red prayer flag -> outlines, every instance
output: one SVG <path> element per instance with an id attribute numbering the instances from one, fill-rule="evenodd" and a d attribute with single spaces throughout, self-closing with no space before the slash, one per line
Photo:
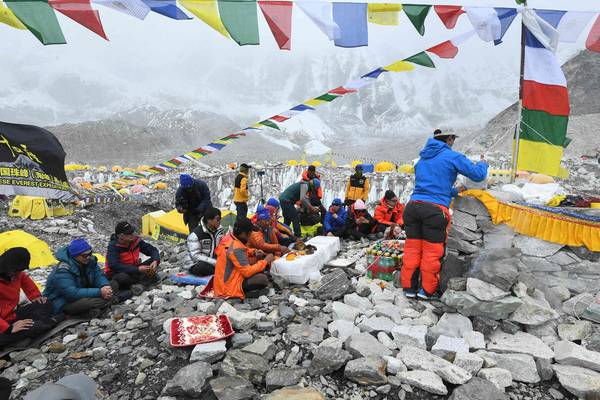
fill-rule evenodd
<path id="1" fill-rule="evenodd" d="M 73 20 L 107 40 L 108 40 L 105 33 L 97 10 L 92 9 L 90 0 L 47 0 L 50 6 Z"/>
<path id="2" fill-rule="evenodd" d="M 341 86 L 327 92 L 330 94 L 343 95 L 356 92 L 356 90 L 351 89 L 347 89 L 342 86 Z"/>
<path id="3" fill-rule="evenodd" d="M 427 51 L 437 55 L 438 57 L 442 58 L 451 59 L 455 57 L 458 53 L 458 47 L 456 46 L 449 40 L 432 47 L 426 50 Z"/>
<path id="4" fill-rule="evenodd" d="M 462 8 L 462 6 L 438 5 L 435 5 L 434 9 L 438 16 L 445 25 L 447 29 L 453 29 L 455 26 L 461 14 L 465 12 Z"/>
<path id="5" fill-rule="evenodd" d="M 289 117 L 288 117 L 280 115 L 277 115 L 270 118 L 269 119 L 279 122 L 283 122 L 291 118 Z"/>
<path id="6" fill-rule="evenodd" d="M 591 51 L 600 52 L 600 14 L 596 20 L 592 28 L 586 41 L 586 48 Z"/>
<path id="7" fill-rule="evenodd" d="M 258 1 L 259 6 L 280 49 L 290 50 L 291 46 L 292 16 L 292 1 Z"/>

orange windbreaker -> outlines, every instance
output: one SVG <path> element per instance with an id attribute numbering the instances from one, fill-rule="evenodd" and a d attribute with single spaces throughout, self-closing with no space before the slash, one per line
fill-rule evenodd
<path id="1" fill-rule="evenodd" d="M 248 247 L 253 249 L 257 249 L 261 250 L 266 253 L 271 253 L 276 256 L 281 256 L 280 246 L 277 237 L 275 229 L 269 225 L 266 232 L 262 230 L 257 232 L 252 232 L 250 238 L 248 242 Z"/>
<path id="2" fill-rule="evenodd" d="M 375 208 L 374 217 L 378 224 L 390 225 L 393 223 L 403 226 L 403 220 L 404 204 L 397 202 L 395 207 L 392 209 L 389 208 L 384 198 L 382 198 L 379 205 Z"/>

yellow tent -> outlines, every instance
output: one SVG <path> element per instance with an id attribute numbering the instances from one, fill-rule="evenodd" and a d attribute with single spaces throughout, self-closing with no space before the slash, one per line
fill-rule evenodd
<path id="1" fill-rule="evenodd" d="M 300 165 L 303 166 L 307 166 L 309 165 L 307 161 L 304 159 L 303 158 L 300 162 Z"/>
<path id="2" fill-rule="evenodd" d="M 398 171 L 403 173 L 410 174 L 414 174 L 414 166 L 410 164 L 404 164 L 398 167 Z"/>
<path id="3" fill-rule="evenodd" d="M 361 162 L 363 161 L 356 160 L 354 161 L 353 161 L 351 165 L 353 169 L 354 168 L 358 165 L 363 163 Z"/>
<path id="4" fill-rule="evenodd" d="M 149 213 L 142 217 L 142 234 L 146 236 L 150 236 L 157 240 L 161 238 L 168 239 L 176 241 L 181 240 L 185 240 L 189 234 L 189 230 L 183 221 L 183 216 L 176 209 L 166 212 L 161 210 Z M 221 210 L 221 225 L 226 229 L 233 225 L 237 214 L 229 210 Z"/>
<path id="5" fill-rule="evenodd" d="M 393 163 L 385 161 L 384 161 L 375 165 L 375 172 L 389 172 L 394 170 L 395 166 Z"/>
<path id="6" fill-rule="evenodd" d="M 123 171 L 123 167 L 116 165 L 111 168 L 112 173 L 113 172 L 119 172 Z"/>
<path id="7" fill-rule="evenodd" d="M 154 189 L 159 190 L 166 190 L 168 186 L 167 185 L 166 183 L 162 182 L 158 182 L 154 185 Z"/>
<path id="8" fill-rule="evenodd" d="M 50 266 L 57 264 L 58 262 L 54 257 L 47 243 L 28 233 L 21 230 L 12 230 L 0 234 L 0 255 L 10 248 L 19 247 L 27 248 L 31 255 L 30 268 L 34 268 Z"/>
<path id="9" fill-rule="evenodd" d="M 151 167 L 147 165 L 139 165 L 137 168 L 137 170 L 142 171 L 146 171 L 150 169 Z"/>
<path id="10" fill-rule="evenodd" d="M 287 163 L 288 166 L 296 166 L 298 165 L 298 161 L 296 160 L 289 160 Z"/>
<path id="11" fill-rule="evenodd" d="M 321 167 L 322 165 L 323 164 L 319 161 L 314 161 L 310 164 L 316 167 Z"/>
<path id="12" fill-rule="evenodd" d="M 62 206 L 50 207 L 47 203 L 46 199 L 41 197 L 25 196 L 16 196 L 9 209 L 8 214 L 11 217 L 16 217 L 24 219 L 40 220 L 49 217 L 58 217 L 72 214 L 74 210 L 70 210 Z"/>

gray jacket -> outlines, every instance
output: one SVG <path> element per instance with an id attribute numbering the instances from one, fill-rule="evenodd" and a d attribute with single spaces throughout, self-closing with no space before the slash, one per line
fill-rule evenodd
<path id="1" fill-rule="evenodd" d="M 187 238 L 187 254 L 184 267 L 188 271 L 192 266 L 201 261 L 212 265 L 216 265 L 216 259 L 215 250 L 219 244 L 224 234 L 224 230 L 221 226 L 213 233 L 207 228 L 203 219 L 198 226 Z"/>

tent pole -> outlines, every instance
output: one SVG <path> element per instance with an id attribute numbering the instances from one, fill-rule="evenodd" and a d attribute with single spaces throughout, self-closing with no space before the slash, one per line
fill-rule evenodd
<path id="1" fill-rule="evenodd" d="M 520 71 L 519 91 L 518 112 L 518 123 L 516 127 L 514 143 L 513 144 L 513 149 L 511 175 L 511 182 L 515 182 L 518 166 L 519 145 L 521 129 L 521 123 L 523 104 L 523 90 L 525 67 L 525 47 L 526 43 L 525 26 L 522 20 L 521 27 L 521 38 Z M 527 0 L 521 0 L 522 4 L 527 7 Z"/>

